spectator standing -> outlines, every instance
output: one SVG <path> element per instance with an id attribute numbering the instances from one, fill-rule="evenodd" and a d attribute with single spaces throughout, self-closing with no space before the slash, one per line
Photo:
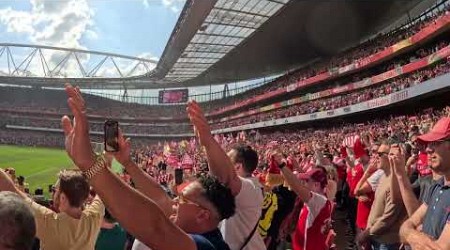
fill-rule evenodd
<path id="1" fill-rule="evenodd" d="M 226 154 L 212 135 L 207 121 L 199 105 L 194 101 L 188 104 L 188 111 L 189 117 L 194 127 L 201 144 L 205 147 L 211 174 L 218 177 L 219 180 L 230 188 L 235 198 L 236 206 L 236 212 L 234 216 L 222 222 L 220 228 L 225 241 L 228 243 L 231 249 L 261 250 L 266 248 L 262 239 L 257 230 L 259 220 L 261 216 L 261 212 L 263 200 L 263 194 L 262 187 L 257 179 L 252 177 L 252 174 L 258 165 L 258 155 L 250 146 L 239 145 L 235 147 Z"/>
<path id="2" fill-rule="evenodd" d="M 14 192 L 20 195 L 33 212 L 35 219 L 37 235 L 40 241 L 41 249 L 50 250 L 58 250 L 63 249 L 72 250 L 88 250 L 93 249 L 99 232 L 104 212 L 104 207 L 102 202 L 97 196 L 92 203 L 84 208 L 85 202 L 89 194 L 89 184 L 81 172 L 73 170 L 65 170 L 60 173 L 58 181 L 56 185 L 55 202 L 58 204 L 59 214 L 37 203 L 16 187 L 10 177 L 0 170 L 0 175 L 1 183 L 0 190 Z"/>
<path id="3" fill-rule="evenodd" d="M 387 142 L 383 142 L 378 149 L 379 157 L 378 168 L 384 170 L 384 175 L 381 177 L 379 185 L 375 192 L 375 196 L 369 216 L 368 220 L 367 227 L 359 236 L 357 241 L 362 245 L 366 242 L 370 242 L 373 250 L 397 250 L 400 246 L 400 240 L 398 235 L 399 229 L 406 216 L 406 210 L 401 198 L 400 192 L 396 189 L 392 188 L 392 178 L 396 178 L 391 171 L 389 159 L 395 152 L 399 150 L 399 145 L 392 145 L 391 148 Z"/>
<path id="4" fill-rule="evenodd" d="M 95 245 L 95 250 L 124 250 L 127 240 L 127 234 L 124 230 L 115 220 L 111 215 L 108 210 L 105 210 L 105 215 L 102 223 L 100 232 Z"/>
<path id="5" fill-rule="evenodd" d="M 0 196 L 0 249 L 23 250 L 28 250 L 32 249 L 36 232 L 36 226 L 32 212 L 28 206 L 21 197 L 14 193 L 5 191 L 1 191 Z M 0 182 L 3 187 L 5 181 L 9 180 L 1 177 Z M 0 174 L 0 175 L 4 175 L 3 169 Z"/>
<path id="6" fill-rule="evenodd" d="M 408 244 L 414 249 L 450 249 L 450 155 L 450 117 L 444 117 L 437 122 L 430 132 L 418 137 L 421 142 L 427 144 L 427 151 L 430 168 L 437 174 L 442 175 L 442 178 L 435 184 L 430 187 L 424 198 L 424 202 L 401 227 L 400 234 L 403 241 Z M 418 229 L 422 224 L 422 230 Z"/>

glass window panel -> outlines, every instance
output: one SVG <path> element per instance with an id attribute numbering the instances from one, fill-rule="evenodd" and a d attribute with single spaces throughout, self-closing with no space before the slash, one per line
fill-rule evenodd
<path id="1" fill-rule="evenodd" d="M 229 33 L 227 35 L 234 36 L 238 35 L 235 33 L 238 33 L 241 28 L 239 27 L 233 27 L 233 29 L 231 29 Z"/>
<path id="2" fill-rule="evenodd" d="M 242 10 L 242 11 L 249 12 L 254 12 L 258 10 L 257 7 L 257 6 L 261 1 L 254 0 L 250 0 L 249 2 L 248 0 L 246 5 Z"/>
<path id="3" fill-rule="evenodd" d="M 282 7 L 284 6 L 282 5 L 276 5 L 278 6 L 274 6 L 268 13 L 268 15 L 272 16 L 273 15 Z"/>
<path id="4" fill-rule="evenodd" d="M 246 0 L 239 0 L 236 4 L 232 6 L 232 9 L 235 10 L 242 10 L 242 9 L 245 5 Z"/>
<path id="5" fill-rule="evenodd" d="M 258 1 L 256 5 L 254 5 L 252 12 L 254 13 L 258 13 L 267 5 L 267 1 Z"/>

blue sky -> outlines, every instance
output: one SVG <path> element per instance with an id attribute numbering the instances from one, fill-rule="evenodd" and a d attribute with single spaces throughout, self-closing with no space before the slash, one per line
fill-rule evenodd
<path id="1" fill-rule="evenodd" d="M 23 43 L 30 44 L 42 44 L 66 47 L 71 47 L 110 52 L 134 56 L 141 56 L 159 58 L 163 51 L 167 41 L 186 0 L 1 0 L 0 5 L 0 32 L 1 42 Z"/>
<path id="2" fill-rule="evenodd" d="M 0 43 L 15 43 L 52 46 L 114 53 L 142 58 L 158 60 L 162 53 L 186 0 L 0 0 Z M 23 75 L 44 76 L 43 66 L 39 56 L 32 57 L 29 68 L 25 60 L 32 51 L 31 49 L 16 48 L 12 51 L 14 63 L 24 65 L 19 71 L 11 70 L 6 53 L 0 54 L 0 75 L 5 75 L 13 71 Z M 43 50 L 42 52 L 49 66 L 47 71 L 62 77 L 81 77 L 83 72 L 79 67 L 75 57 L 71 57 L 60 71 L 55 69 L 68 53 L 49 50 Z M 122 59 L 115 62 L 124 75 L 130 76 L 143 74 L 149 71 L 142 64 L 135 70 L 135 65 L 140 62 Z M 89 54 L 77 54 L 85 72 L 91 72 L 103 57 Z M 121 73 L 117 71 L 112 61 L 108 60 L 94 76 L 99 77 L 119 77 Z M 148 69 L 152 69 L 157 65 L 152 63 L 146 63 Z"/>
<path id="3" fill-rule="evenodd" d="M 158 60 L 162 53 L 186 0 L 0 0 L 0 43 L 15 43 L 44 45 L 100 51 Z M 42 51 L 51 68 L 56 66 L 64 57 L 60 52 Z M 43 76 L 42 63 L 36 55 L 25 73 L 29 72 L 37 76 Z M 61 76 L 82 76 L 73 57 L 65 68 Z M 109 64 L 104 66 L 98 76 L 117 76 L 117 72 L 110 61 Z M 83 65 L 94 65 L 101 60 L 89 55 L 85 55 L 80 57 Z M 14 51 L 15 60 L 21 62 L 31 51 L 21 50 Z M 8 71 L 5 53 L 0 58 L 0 76 Z M 190 88 L 190 94 L 198 94 L 210 91 L 209 87 Z M 243 83 L 234 83 L 229 88 L 233 88 L 251 84 L 256 82 L 254 81 Z M 118 62 L 119 68 L 134 68 L 125 61 Z M 212 92 L 223 90 L 223 85 L 212 86 Z M 157 96 L 157 91 L 151 91 L 151 96 Z M 144 74 L 142 70 L 134 74 Z"/>

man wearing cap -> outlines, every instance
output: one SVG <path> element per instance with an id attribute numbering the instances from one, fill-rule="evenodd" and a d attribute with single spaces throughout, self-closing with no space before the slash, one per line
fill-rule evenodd
<path id="1" fill-rule="evenodd" d="M 326 198 L 324 190 L 327 184 L 327 175 L 323 168 L 315 168 L 303 174 L 298 175 L 303 182 L 299 180 L 285 164 L 278 164 L 287 183 L 298 196 L 299 199 L 305 203 L 301 210 L 295 231 L 293 235 L 292 244 L 293 250 L 323 250 L 328 249 L 326 245 L 326 241 L 329 231 L 331 228 L 331 220 L 332 206 L 331 202 Z"/>
<path id="2" fill-rule="evenodd" d="M 439 120 L 429 133 L 419 136 L 418 140 L 427 145 L 427 150 L 430 168 L 436 173 L 443 176 L 437 183 L 431 186 L 424 198 L 424 202 L 402 226 L 400 231 L 400 235 L 403 241 L 408 244 L 414 249 L 450 249 L 450 154 L 450 118 L 446 117 Z M 418 230 L 420 225 L 422 225 L 422 229 Z"/>

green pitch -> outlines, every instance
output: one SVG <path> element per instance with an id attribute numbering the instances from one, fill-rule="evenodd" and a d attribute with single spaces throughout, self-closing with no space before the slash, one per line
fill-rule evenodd
<path id="1" fill-rule="evenodd" d="M 25 177 L 25 182 L 29 184 L 30 192 L 34 193 L 35 188 L 39 187 L 43 188 L 46 196 L 48 195 L 48 185 L 56 183 L 57 175 L 61 169 L 71 168 L 75 168 L 73 163 L 64 150 L 52 149 L 44 148 L 24 147 L 0 145 L 0 168 L 14 167 L 16 171 L 16 177 L 21 175 Z M 113 168 L 117 173 L 121 168 L 117 162 L 113 162 Z"/>

